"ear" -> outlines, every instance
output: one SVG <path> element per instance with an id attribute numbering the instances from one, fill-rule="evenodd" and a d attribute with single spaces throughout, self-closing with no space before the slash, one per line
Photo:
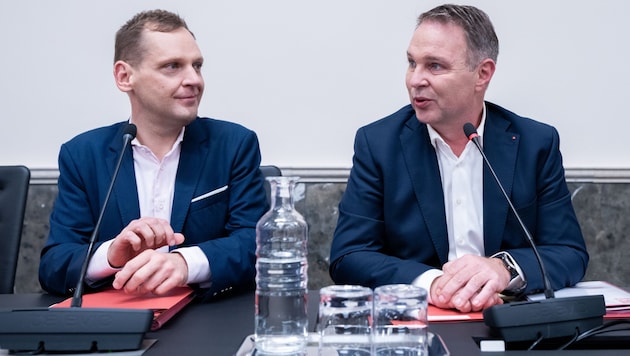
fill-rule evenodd
<path id="1" fill-rule="evenodd" d="M 119 89 L 124 92 L 128 92 L 132 90 L 132 86 L 131 83 L 132 79 L 133 69 L 127 62 L 121 61 L 120 60 L 114 63 L 113 72 L 116 84 Z"/>
<path id="2" fill-rule="evenodd" d="M 477 82 L 477 87 L 483 90 L 487 89 L 490 82 L 496 69 L 496 64 L 493 59 L 487 58 L 480 63 L 477 70 L 478 77 Z"/>

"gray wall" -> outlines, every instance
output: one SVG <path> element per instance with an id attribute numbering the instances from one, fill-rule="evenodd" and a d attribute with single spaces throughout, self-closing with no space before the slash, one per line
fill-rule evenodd
<path id="1" fill-rule="evenodd" d="M 630 286 L 630 264 L 627 264 L 630 248 L 630 170 L 611 171 L 606 169 L 598 171 L 568 171 L 569 188 L 574 194 L 573 202 L 586 240 L 591 259 L 585 280 L 606 280 L 621 286 Z M 303 190 L 296 204 L 297 209 L 303 214 L 309 225 L 309 289 L 316 289 L 332 283 L 328 275 L 329 255 L 330 243 L 337 218 L 337 206 L 345 188 L 348 171 L 344 170 L 321 170 L 283 169 L 283 175 L 296 175 L 302 178 Z M 46 238 L 48 227 L 48 218 L 57 190 L 55 180 L 56 171 L 34 171 L 29 193 L 16 281 L 16 289 L 17 293 L 37 292 L 41 290 L 37 280 L 37 273 L 40 249 Z"/>

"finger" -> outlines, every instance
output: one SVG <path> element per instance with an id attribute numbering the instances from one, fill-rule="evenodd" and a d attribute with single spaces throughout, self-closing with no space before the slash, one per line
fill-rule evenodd
<path id="1" fill-rule="evenodd" d="M 129 226 L 130 230 L 134 232 L 140 239 L 144 248 L 152 248 L 155 244 L 155 233 L 149 222 L 145 218 L 137 223 L 133 224 L 133 226 Z"/>
<path id="2" fill-rule="evenodd" d="M 444 303 L 451 301 L 455 296 L 455 294 L 461 291 L 467 283 L 470 277 L 470 269 L 467 269 L 465 263 L 458 263 L 459 260 L 447 263 L 443 267 L 444 275 L 440 277 L 439 283 L 436 289 L 439 300 Z M 460 305 L 470 296 L 469 294 L 466 298 L 460 299 L 460 303 L 457 304 Z"/>
<path id="3" fill-rule="evenodd" d="M 149 293 L 156 294 L 156 290 L 161 286 L 166 283 L 168 279 L 168 275 L 159 271 L 162 271 L 158 268 L 152 273 L 149 272 L 149 276 L 137 276 L 141 279 L 144 279 L 144 282 L 135 288 L 136 293 L 143 294 Z M 139 272 L 141 273 L 150 269 L 149 266 L 144 266 Z M 132 286 L 130 284 L 130 290 L 133 290 Z M 167 289 L 170 290 L 170 287 Z"/>
<path id="4" fill-rule="evenodd" d="M 465 303 L 470 303 L 473 310 L 480 310 L 486 302 L 486 299 L 492 297 L 497 293 L 495 287 L 497 283 L 492 277 L 492 275 L 483 270 L 481 270 L 471 277 L 462 288 L 458 291 L 456 296 L 454 297 L 453 304 L 457 306 L 458 308 Z"/>
<path id="5" fill-rule="evenodd" d="M 154 239 L 152 248 L 158 248 L 169 244 L 169 240 L 173 238 L 172 237 L 174 233 L 170 225 L 166 220 L 162 219 L 155 219 L 151 222 L 150 226 L 152 229 L 155 237 Z"/>
<path id="6" fill-rule="evenodd" d="M 178 253 L 170 253 L 165 255 L 169 261 L 163 265 L 169 268 L 166 271 L 166 279 L 152 291 L 156 294 L 163 294 L 169 291 L 173 288 L 186 285 L 188 278 L 188 266 L 182 255 Z"/>
<path id="7" fill-rule="evenodd" d="M 114 279 L 112 283 L 112 287 L 115 289 L 119 290 L 123 288 L 126 284 L 130 276 L 131 275 L 120 273 L 123 271 L 121 270 L 115 274 Z"/>
<path id="8" fill-rule="evenodd" d="M 187 280 L 187 267 L 183 258 L 178 253 L 157 253 L 152 255 L 152 260 L 137 272 L 139 278 L 145 281 L 139 287 L 142 292 L 150 292 L 158 295 L 167 293 L 172 289 L 186 284 Z"/>
<path id="9" fill-rule="evenodd" d="M 121 270 L 117 272 L 112 285 L 116 289 L 123 289 L 127 292 L 133 292 L 133 290 L 137 289 L 139 285 L 143 283 L 144 281 L 140 279 L 136 272 L 149 262 L 151 253 L 156 252 L 152 250 L 145 250 L 137 256 L 128 261 Z"/>
<path id="10" fill-rule="evenodd" d="M 147 293 L 147 292 L 154 293 L 156 289 L 166 282 L 174 272 L 173 271 L 172 263 L 166 257 L 170 254 L 162 253 L 157 253 L 152 255 L 151 260 L 138 270 L 132 279 L 133 283 L 137 277 L 137 281 L 143 281 L 136 287 L 140 292 Z M 133 289 L 135 283 L 130 285 L 130 289 Z M 167 283 L 168 286 L 172 283 Z"/>
<path id="11" fill-rule="evenodd" d="M 174 232 L 168 221 L 161 219 L 155 219 L 150 222 L 150 226 L 153 231 L 154 237 L 151 247 L 156 249 L 160 247 L 168 245 L 172 246 L 176 245 L 184 241 L 178 242 L 181 238 L 176 237 Z"/>
<path id="12" fill-rule="evenodd" d="M 493 297 L 488 299 L 486 304 L 482 307 L 482 309 L 486 309 L 494 305 L 503 304 L 504 302 L 502 298 L 501 298 L 498 294 Z"/>
<path id="13" fill-rule="evenodd" d="M 457 293 L 458 294 L 455 294 L 451 300 L 451 305 L 452 303 L 453 307 L 463 312 L 468 312 L 472 310 L 472 304 L 470 300 Z"/>
<path id="14" fill-rule="evenodd" d="M 182 285 L 177 278 L 171 276 L 171 277 L 167 278 L 152 289 L 152 292 L 157 295 L 161 295 L 165 294 L 169 292 L 174 288 L 182 286 Z"/>
<path id="15" fill-rule="evenodd" d="M 180 254 L 174 253 L 164 253 L 151 250 L 147 250 L 129 263 L 129 269 L 124 272 L 133 272 L 130 276 L 119 272 L 121 281 L 126 278 L 126 281 L 122 287 L 126 293 L 143 294 L 149 293 L 160 294 L 164 294 L 176 287 L 181 286 L 186 284 L 188 275 L 186 262 Z"/>
<path id="16" fill-rule="evenodd" d="M 498 282 L 492 279 L 493 280 L 488 280 L 475 296 L 473 296 L 471 300 L 474 309 L 479 310 L 484 309 L 488 307 L 498 303 L 502 301 L 497 290 Z"/>
<path id="17" fill-rule="evenodd" d="M 441 305 L 445 305 L 450 302 L 450 295 L 445 295 L 443 290 L 446 285 L 448 285 L 453 276 L 452 274 L 445 272 L 449 269 L 450 261 L 443 266 L 443 274 L 441 275 L 433 281 L 431 288 L 432 295 L 431 296 L 433 301 Z"/>
<path id="18" fill-rule="evenodd" d="M 169 242 L 169 246 L 175 246 L 181 244 L 185 241 L 185 238 L 183 234 L 179 233 L 174 233 L 173 235 L 172 233 L 172 237 Z"/>
<path id="19" fill-rule="evenodd" d="M 188 265 L 185 258 L 181 254 L 177 253 L 168 253 L 166 255 L 169 261 L 168 267 L 172 268 L 168 271 L 167 276 L 168 278 L 162 283 L 161 288 L 157 288 L 155 292 L 158 294 L 162 294 L 175 287 L 185 286 L 188 281 Z"/>
<path id="20" fill-rule="evenodd" d="M 136 251 L 140 249 L 142 244 L 142 240 L 132 229 L 126 228 L 121 231 L 121 233 L 113 240 L 111 247 L 116 250 L 121 250 L 126 251 L 130 246 L 132 250 Z"/>
<path id="21" fill-rule="evenodd" d="M 128 229 L 125 229 L 114 239 L 107 252 L 107 260 L 110 265 L 116 268 L 122 268 L 142 247 L 142 239 L 132 231 Z"/>

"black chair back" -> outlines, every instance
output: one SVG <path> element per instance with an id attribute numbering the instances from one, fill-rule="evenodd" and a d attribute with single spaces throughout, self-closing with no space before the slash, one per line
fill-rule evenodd
<path id="1" fill-rule="evenodd" d="M 281 171 L 277 166 L 271 165 L 262 165 L 264 166 L 260 166 L 260 170 L 264 177 L 278 176 L 282 176 L 282 172 Z"/>
<path id="2" fill-rule="evenodd" d="M 0 293 L 9 294 L 14 292 L 15 277 L 19 252 L 25 210 L 30 179 L 30 170 L 24 166 L 0 166 Z"/>

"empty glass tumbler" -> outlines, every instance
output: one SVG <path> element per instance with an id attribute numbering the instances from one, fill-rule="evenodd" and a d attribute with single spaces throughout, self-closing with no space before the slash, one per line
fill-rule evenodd
<path id="1" fill-rule="evenodd" d="M 373 291 L 369 288 L 355 285 L 333 285 L 320 289 L 320 297 L 318 321 L 319 343 L 319 356 L 371 356 L 371 331 Z"/>
<path id="2" fill-rule="evenodd" d="M 374 291 L 374 308 L 373 339 L 374 355 L 381 356 L 428 356 L 427 345 L 427 293 L 425 289 L 416 286 L 405 284 L 395 284 L 377 287 Z"/>

